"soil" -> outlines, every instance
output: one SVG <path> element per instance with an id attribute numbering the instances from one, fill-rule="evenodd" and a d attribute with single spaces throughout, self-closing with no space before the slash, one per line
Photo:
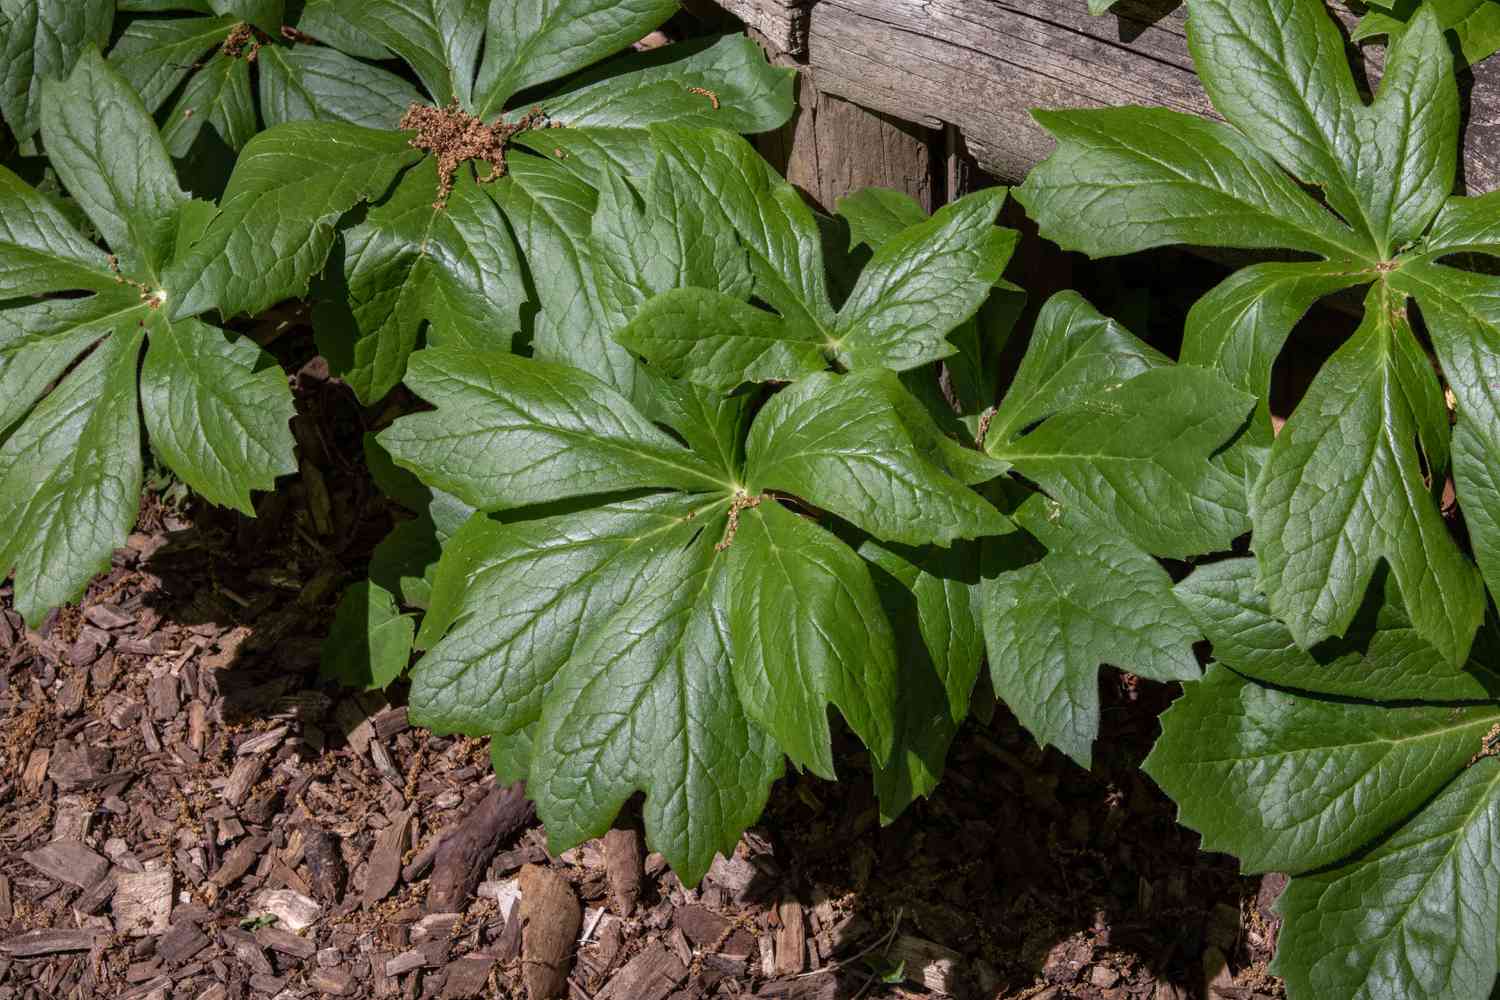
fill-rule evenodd
<path id="1" fill-rule="evenodd" d="M 165 494 L 146 493 L 137 530 L 80 603 L 28 631 L 12 610 L 8 583 L 0 594 L 0 1000 L 238 1000 L 249 997 L 521 997 L 559 990 L 574 1000 L 686 1000 L 703 997 L 913 997 L 1139 1000 L 1280 997 L 1280 985 L 1265 973 L 1277 926 L 1268 906 L 1284 880 L 1238 878 L 1232 858 L 1198 853 L 1196 836 L 1175 824 L 1173 807 L 1137 768 L 1176 689 L 1106 670 L 1099 759 L 1089 772 L 1036 745 L 1004 709 L 964 726 L 940 791 L 882 830 L 863 758 L 846 746 L 838 785 L 791 774 L 777 785 L 765 817 L 695 890 L 685 889 L 657 855 L 644 856 L 630 810 L 610 837 L 553 857 L 521 788 L 496 789 L 483 740 L 440 738 L 408 725 L 401 691 L 359 695 L 318 680 L 319 645 L 341 586 L 361 575 L 372 548 L 399 515 L 373 488 L 359 460 L 361 435 L 375 421 L 315 358 L 285 357 L 297 397 L 300 476 L 287 488 L 260 498 L 256 520 L 212 508 L 176 509 Z"/>

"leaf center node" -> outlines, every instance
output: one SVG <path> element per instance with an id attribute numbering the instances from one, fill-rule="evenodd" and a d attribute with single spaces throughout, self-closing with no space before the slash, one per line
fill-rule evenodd
<path id="1" fill-rule="evenodd" d="M 437 156 L 439 177 L 438 196 L 433 207 L 443 209 L 453 186 L 455 174 L 460 164 L 470 160 L 488 163 L 490 171 L 478 178 L 482 184 L 506 175 L 506 147 L 517 134 L 546 126 L 559 127 L 560 123 L 551 121 L 543 110 L 535 106 L 513 123 L 500 121 L 490 124 L 462 110 L 456 99 L 443 108 L 415 103 L 410 105 L 398 124 L 399 128 L 417 132 L 408 144 Z"/>
<path id="2" fill-rule="evenodd" d="M 740 514 L 744 509 L 758 507 L 765 497 L 761 495 L 751 495 L 741 490 L 736 492 L 731 502 L 724 536 L 715 546 L 715 552 L 722 552 L 731 546 L 738 531 Z"/>

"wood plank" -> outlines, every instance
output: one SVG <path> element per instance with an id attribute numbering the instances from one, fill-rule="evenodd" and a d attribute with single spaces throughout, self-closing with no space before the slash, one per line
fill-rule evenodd
<path id="1" fill-rule="evenodd" d="M 818 91 L 922 127 L 958 126 L 980 167 L 1005 181 L 1017 181 L 1053 149 L 1053 141 L 1030 117 L 1031 108 L 1093 107 L 1144 104 L 1216 117 L 1193 72 L 1185 35 L 1185 12 L 1167 0 L 1124 0 L 1110 16 L 1093 18 L 1077 0 L 819 0 L 810 9 L 805 62 Z M 1463 187 L 1473 195 L 1500 188 L 1500 59 L 1482 63 L 1465 82 L 1467 109 Z M 1375 45 L 1364 49 L 1368 78 L 1378 80 L 1384 49 Z M 1355 17 L 1337 0 L 1334 9 L 1349 24 Z M 761 6 L 779 5 L 781 0 L 737 0 Z"/>
<path id="2" fill-rule="evenodd" d="M 779 130 L 753 137 L 758 150 L 775 168 L 825 212 L 832 213 L 839 198 L 871 185 L 904 191 L 930 212 L 940 203 L 932 144 L 942 137 L 928 129 L 873 112 L 841 98 L 819 92 L 816 74 L 801 66 L 797 86 L 798 107 L 793 119 Z M 762 34 L 752 31 L 750 35 L 767 49 L 776 65 L 797 66 L 795 60 Z"/>

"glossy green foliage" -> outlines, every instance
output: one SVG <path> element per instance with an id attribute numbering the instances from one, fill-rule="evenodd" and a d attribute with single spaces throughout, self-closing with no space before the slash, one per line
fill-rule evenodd
<path id="1" fill-rule="evenodd" d="M 252 514 L 251 490 L 271 488 L 277 476 L 292 471 L 291 397 L 281 368 L 253 342 L 201 322 L 190 313 L 173 320 L 166 314 L 178 290 L 166 279 L 182 249 L 214 210 L 182 193 L 159 135 L 137 95 L 94 49 L 84 49 L 67 79 L 43 82 L 38 107 L 41 140 L 72 203 L 102 237 L 109 253 L 84 237 L 55 201 L 0 167 L 0 437 L 0 516 L 9 527 L 0 542 L 0 565 L 15 572 L 15 607 L 34 626 L 51 607 L 72 600 L 124 541 L 135 520 L 142 479 L 142 417 L 151 449 L 175 474 L 206 499 Z"/>
<path id="2" fill-rule="evenodd" d="M 238 151 L 262 128 L 293 121 L 344 122 L 374 128 L 394 128 L 408 106 L 422 97 L 410 83 L 377 62 L 392 59 L 392 52 L 349 20 L 349 5 L 333 0 L 318 0 L 287 6 L 280 0 L 216 0 L 212 4 L 170 0 L 150 5 L 150 13 L 125 20 L 109 52 L 109 61 L 138 91 L 149 112 L 161 114 L 163 140 L 173 157 L 188 157 L 207 125 L 225 147 Z M 137 5 L 125 0 L 119 5 L 126 11 Z"/>
<path id="3" fill-rule="evenodd" d="M 936 785 L 949 744 L 968 711 L 988 640 L 995 685 L 1039 735 L 1086 761 L 1097 724 L 1096 670 L 1129 643 L 1129 666 L 1159 678 L 1195 676 L 1195 627 L 1152 552 L 1210 551 L 1244 529 L 1244 509 L 1217 506 L 1212 455 L 1244 421 L 1253 400 L 1208 370 L 1179 368 L 1071 294 L 1047 304 L 1011 395 L 992 413 L 997 373 L 988 363 L 1009 334 L 1019 291 L 1000 280 L 1016 234 L 993 227 L 1005 192 L 981 191 L 928 216 L 905 196 L 865 191 L 840 205 L 869 256 L 836 294 L 820 222 L 743 140 L 727 132 L 657 124 L 648 131 L 653 160 L 626 172 L 606 158 L 588 169 L 597 193 L 578 220 L 596 304 L 565 303 L 572 322 L 522 356 L 489 345 L 441 344 L 413 354 L 405 380 L 434 409 L 399 418 L 378 440 L 399 467 L 479 511 L 444 545 L 417 644 L 428 649 L 412 670 L 412 717 L 437 729 L 489 736 L 498 774 L 526 780 L 556 845 L 598 835 L 632 793 L 644 791 L 648 840 L 692 881 L 758 814 L 784 759 L 827 778 L 835 774 L 830 707 L 871 752 L 882 815 L 889 820 Z M 1130 499 L 1136 485 L 1169 481 L 1202 497 L 1193 532 L 1165 543 L 1163 517 Z M 1137 424 L 1104 449 L 1068 445 L 1141 398 L 1156 397 L 1156 426 Z M 537 209 L 517 171 L 501 206 L 513 220 Z M 621 365 L 579 338 L 581 322 L 625 350 Z M 940 360 L 967 401 L 953 405 L 935 391 Z M 1011 469 L 1055 493 L 1019 504 L 1028 494 Z M 965 420 L 990 428 L 985 450 Z M 1047 597 L 1034 581 L 1061 573 Z"/>
<path id="4" fill-rule="evenodd" d="M 440 176 L 438 159 L 390 120 L 330 124 L 291 121 L 272 127 L 248 143 L 227 184 L 222 207 L 181 267 L 194 292 L 181 309 L 213 300 L 229 315 L 254 311 L 280 299 L 307 294 L 314 277 L 319 347 L 363 402 L 375 402 L 400 382 L 412 352 L 425 343 L 506 350 L 516 334 L 530 338 L 539 357 L 580 361 L 584 344 L 597 359 L 589 369 L 613 382 L 629 375 L 629 355 L 601 332 L 610 308 L 592 287 L 589 222 L 600 194 L 588 175 L 585 151 L 571 156 L 566 145 L 600 140 L 640 151 L 652 148 L 647 127 L 668 121 L 698 132 L 719 129 L 753 132 L 778 127 L 792 114 L 791 73 L 773 67 L 746 37 L 695 40 L 644 53 L 618 52 L 668 18 L 677 6 L 657 0 L 581 0 L 561 4 L 504 0 L 384 0 L 336 7 L 347 26 L 405 61 L 426 91 L 407 100 L 493 124 L 515 123 L 528 111 L 539 156 L 497 133 L 505 163 L 461 161 L 451 179 Z M 535 289 L 538 311 L 522 316 L 529 289 Z M 510 100 L 519 88 L 532 95 L 517 109 Z"/>
<path id="5" fill-rule="evenodd" d="M 1247 871 L 1285 871 L 1295 876 L 1277 906 L 1285 918 L 1273 971 L 1285 977 L 1291 997 L 1443 997 L 1484 1000 L 1496 977 L 1495 946 L 1500 900 L 1493 877 L 1500 791 L 1492 758 L 1500 725 L 1500 677 L 1492 672 L 1498 641 L 1491 624 L 1480 631 L 1475 662 L 1457 670 L 1414 629 L 1394 585 L 1374 590 L 1349 636 L 1304 653 L 1267 610 L 1247 559 L 1205 566 L 1178 585 L 1179 595 L 1212 641 L 1219 663 L 1163 716 L 1163 736 L 1146 762 L 1146 770 L 1180 805 L 1182 822 L 1203 833 L 1205 849 L 1236 853 Z"/>
<path id="6" fill-rule="evenodd" d="M 1103 256 L 1172 243 L 1299 250 L 1314 260 L 1252 265 L 1201 298 L 1188 317 L 1182 360 L 1212 368 L 1262 400 L 1253 424 L 1220 463 L 1248 483 L 1254 549 L 1271 608 L 1305 649 L 1347 632 L 1379 567 L 1389 566 L 1415 628 L 1453 665 L 1464 663 L 1486 602 L 1480 568 L 1494 589 L 1500 579 L 1490 562 L 1500 498 L 1488 471 L 1500 456 L 1491 360 L 1500 318 L 1493 305 L 1497 279 L 1457 269 L 1441 260 L 1461 252 L 1493 253 L 1487 229 L 1500 222 L 1500 202 L 1453 197 L 1460 111 L 1452 58 L 1436 12 L 1424 8 L 1391 48 L 1378 94 L 1367 104 L 1357 91 L 1338 29 L 1317 0 L 1190 0 L 1190 42 L 1200 77 L 1227 125 L 1148 109 L 1037 113 L 1061 144 L 1016 193 L 1050 236 L 1068 247 Z M 1280 435 L 1272 438 L 1266 401 L 1272 363 L 1301 316 L 1325 294 L 1368 285 L 1364 323 L 1324 367 Z M 1454 540 L 1438 510 L 1439 493 L 1450 466 L 1473 531 L 1478 569 Z M 1419 307 L 1458 409 L 1453 431 L 1442 390 L 1412 326 L 1412 303 Z M 1308 194 L 1303 184 L 1321 188 L 1323 204 Z"/>
<path id="7" fill-rule="evenodd" d="M 1252 424 L 1215 463 L 1246 486 L 1253 556 L 1200 566 L 1173 590 L 1219 661 L 1163 718 L 1163 736 L 1145 765 L 1210 849 L 1237 854 L 1247 870 L 1294 873 L 1279 908 L 1285 918 L 1274 966 L 1294 998 L 1486 998 L 1495 986 L 1500 887 L 1495 878 L 1500 676 L 1489 596 L 1500 592 L 1500 396 L 1500 282 L 1460 267 L 1465 255 L 1497 255 L 1500 199 L 1455 197 L 1460 106 L 1451 41 L 1469 62 L 1487 55 L 1494 3 L 1431 3 L 1372 11 L 1358 34 L 1392 36 L 1374 100 L 1361 99 L 1338 28 L 1318 0 L 1188 0 L 1190 45 L 1204 86 L 1227 125 L 1150 109 L 1037 113 L 1060 146 L 1017 193 L 1049 237 L 1098 257 L 1175 243 L 1296 251 L 1305 259 L 1245 266 L 1201 299 L 1189 313 L 1181 360 L 1217 372 L 1258 399 Z M 1272 435 L 1268 404 L 1271 368 L 1295 325 L 1320 298 L 1365 287 L 1363 322 L 1325 363 L 1280 432 Z M 1438 506 L 1450 472 L 1469 543 L 1463 547 Z"/>
<path id="8" fill-rule="evenodd" d="M 1402 34 L 1415 14 L 1424 8 L 1430 8 L 1436 15 L 1441 25 L 1457 45 L 1457 53 L 1464 63 L 1471 66 L 1485 60 L 1500 50 L 1500 4 L 1492 0 L 1373 0 L 1351 34 L 1355 42 L 1381 36 L 1394 39 Z"/>

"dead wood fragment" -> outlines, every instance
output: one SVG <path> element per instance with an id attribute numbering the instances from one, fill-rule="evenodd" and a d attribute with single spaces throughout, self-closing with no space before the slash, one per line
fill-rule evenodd
<path id="1" fill-rule="evenodd" d="M 0 943 L 0 951 L 12 957 L 33 957 L 72 951 L 87 951 L 94 947 L 95 943 L 105 937 L 93 929 L 39 929 L 26 932 Z"/>
<path id="2" fill-rule="evenodd" d="M 57 840 L 38 849 L 24 853 L 22 857 L 30 865 L 53 879 L 86 889 L 92 886 L 105 876 L 111 867 L 109 861 L 76 840 Z"/>
<path id="3" fill-rule="evenodd" d="M 552 1000 L 563 995 L 566 985 L 568 969 L 580 929 L 582 914 L 580 904 L 566 880 L 550 869 L 528 864 L 520 871 L 521 893 L 520 909 L 524 978 L 530 1000 Z"/>
<path id="4" fill-rule="evenodd" d="M 443 1000 L 465 1000 L 483 995 L 491 970 L 495 964 L 495 959 L 481 956 L 457 958 L 446 966 L 447 977 L 441 996 Z"/>
<path id="5" fill-rule="evenodd" d="M 362 903 L 368 909 L 383 900 L 395 888 L 402 874 L 401 861 L 408 842 L 408 835 L 413 813 L 409 810 L 397 815 L 391 824 L 381 831 L 369 860 Z"/>
<path id="6" fill-rule="evenodd" d="M 442 843 L 435 856 L 427 897 L 428 912 L 460 912 L 465 909 L 499 843 L 531 822 L 534 816 L 534 805 L 526 798 L 524 782 L 517 782 L 510 787 L 493 789 Z"/>
<path id="7" fill-rule="evenodd" d="M 633 828 L 617 828 L 609 831 L 603 839 L 604 856 L 611 897 L 620 916 L 627 917 L 632 914 L 639 898 L 643 873 L 642 839 L 639 831 Z"/>
<path id="8" fill-rule="evenodd" d="M 316 897 L 331 905 L 337 904 L 342 898 L 346 883 L 347 873 L 337 842 L 334 837 L 316 823 L 309 822 L 302 825 L 303 843 L 303 857 L 311 876 L 311 887 Z"/>
<path id="9" fill-rule="evenodd" d="M 775 936 L 775 970 L 780 977 L 792 976 L 802 972 L 805 966 L 806 940 L 806 927 L 802 905 L 793 899 L 781 903 L 776 910 L 782 923 Z"/>
<path id="10" fill-rule="evenodd" d="M 620 970 L 594 1000 L 664 1000 L 687 974 L 687 967 L 667 945 L 658 940 L 651 943 Z"/>
<path id="11" fill-rule="evenodd" d="M 278 927 L 259 927 L 254 933 L 256 943 L 273 951 L 299 958 L 310 958 L 316 953 L 316 946 L 313 940 Z"/>
<path id="12" fill-rule="evenodd" d="M 270 846 L 270 837 L 257 835 L 247 838 L 236 845 L 224 857 L 219 869 L 210 876 L 209 884 L 217 889 L 223 889 L 233 884 L 254 866 L 260 856 Z"/>
<path id="13" fill-rule="evenodd" d="M 116 886 L 112 904 L 116 933 L 132 936 L 144 936 L 164 933 L 169 928 L 172 905 L 173 876 L 170 869 L 164 868 L 160 870 L 137 873 L 118 871 L 113 880 Z"/>
<path id="14" fill-rule="evenodd" d="M 157 953 L 168 965 L 176 965 L 185 962 L 199 953 L 210 943 L 210 939 L 193 923 L 187 920 L 179 920 L 158 940 Z"/>

